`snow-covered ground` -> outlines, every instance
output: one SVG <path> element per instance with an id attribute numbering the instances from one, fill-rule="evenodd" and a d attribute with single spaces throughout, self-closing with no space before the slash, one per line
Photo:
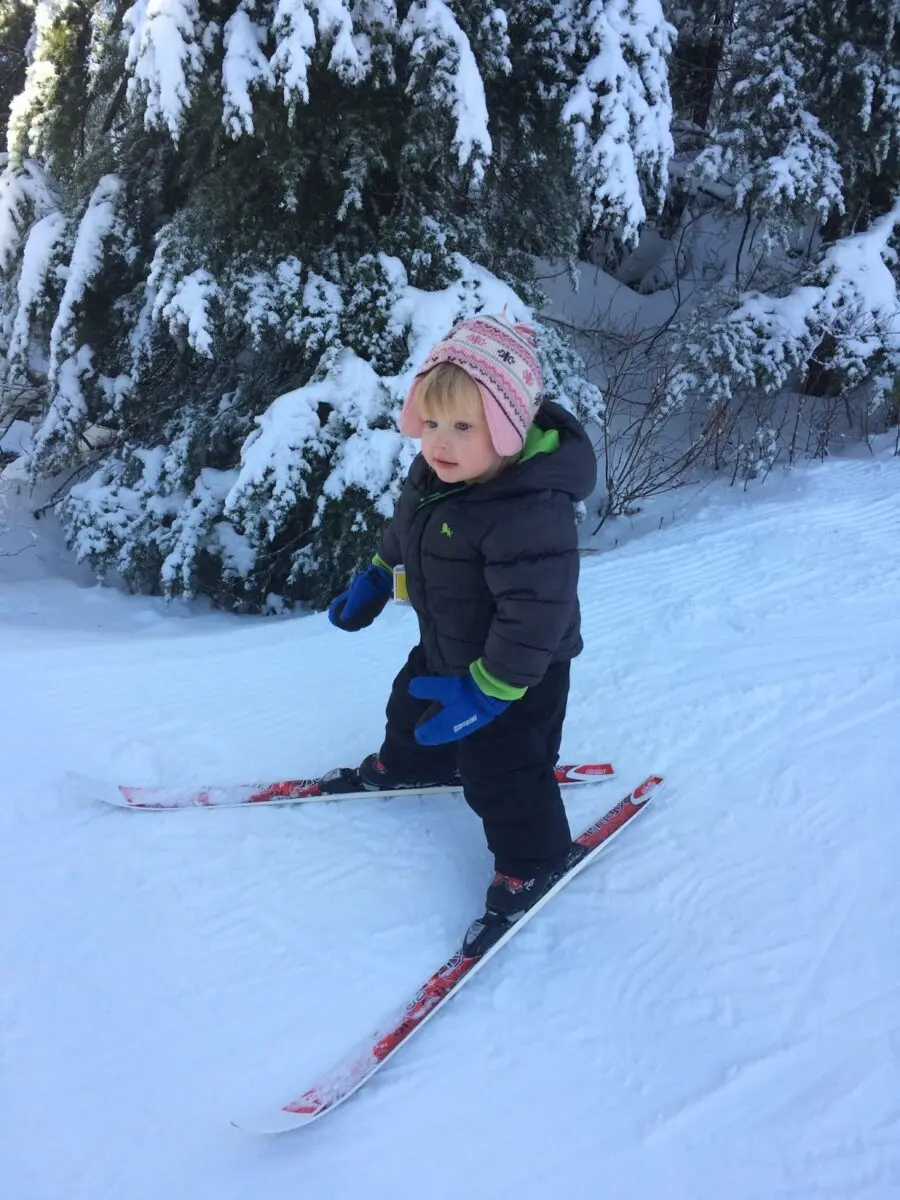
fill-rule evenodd
<path id="1" fill-rule="evenodd" d="M 585 652 L 576 665 L 564 755 L 615 761 L 618 781 L 566 795 L 577 828 L 653 770 L 669 783 L 652 809 L 536 919 L 351 1101 L 306 1130 L 269 1140 L 235 1131 L 229 1119 L 294 1096 L 393 1009 L 453 949 L 481 901 L 490 866 L 477 821 L 456 798 L 368 800 L 280 809 L 144 814 L 112 810 L 70 793 L 66 769 L 132 782 L 222 782 L 318 772 L 377 747 L 386 689 L 413 636 L 413 615 L 395 608 L 364 634 L 342 635 L 324 618 L 240 619 L 123 596 L 56 573 L 38 541 L 0 562 L 0 727 L 4 743 L 0 835 L 0 1184 L 3 1200 L 352 1200 L 545 1200 L 549 1197 L 625 1200 L 886 1200 L 900 1196 L 900 461 L 886 452 L 797 470 L 749 495 L 711 488 L 674 524 L 583 560 Z"/>

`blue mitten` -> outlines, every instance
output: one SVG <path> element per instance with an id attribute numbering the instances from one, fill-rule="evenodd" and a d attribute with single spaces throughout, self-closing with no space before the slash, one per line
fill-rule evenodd
<path id="1" fill-rule="evenodd" d="M 487 725 L 509 707 L 510 702 L 490 696 L 483 692 L 469 675 L 459 676 L 423 676 L 412 678 L 408 690 L 416 698 L 434 700 L 417 724 L 414 733 L 418 743 L 427 746 L 456 741 L 473 733 Z"/>
<path id="2" fill-rule="evenodd" d="M 391 595 L 393 586 L 392 577 L 387 571 L 373 563 L 366 571 L 354 577 L 348 589 L 333 600 L 328 611 L 329 620 L 335 626 L 346 631 L 358 631 L 370 625 L 382 611 Z"/>

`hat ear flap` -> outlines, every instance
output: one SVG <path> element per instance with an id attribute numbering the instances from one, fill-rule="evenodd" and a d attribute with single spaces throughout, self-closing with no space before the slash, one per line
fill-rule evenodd
<path id="1" fill-rule="evenodd" d="M 399 429 L 405 436 L 413 438 L 421 438 L 424 426 L 423 420 L 418 411 L 415 401 L 415 396 L 420 379 L 418 376 L 413 382 L 407 394 L 401 413 L 399 421 Z"/>

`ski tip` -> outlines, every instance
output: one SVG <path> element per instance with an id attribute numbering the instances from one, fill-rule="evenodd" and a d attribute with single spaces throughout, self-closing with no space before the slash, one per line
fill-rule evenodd
<path id="1" fill-rule="evenodd" d="M 120 790 L 117 786 L 105 780 L 101 780 L 79 772 L 67 770 L 65 776 L 67 787 L 71 794 L 77 796 L 81 799 L 93 802 L 101 801 L 119 807 L 130 807 Z"/>
<path id="2" fill-rule="evenodd" d="M 558 764 L 556 768 L 557 780 L 561 783 L 589 783 L 613 778 L 616 774 L 613 764 L 606 762 L 601 763 L 579 764 Z"/>
<path id="3" fill-rule="evenodd" d="M 246 1133 L 260 1135 L 271 1135 L 289 1132 L 301 1128 L 316 1119 L 320 1113 L 299 1113 L 283 1108 L 263 1113 L 256 1113 L 245 1118 L 236 1118 L 231 1121 L 232 1126 Z"/>
<path id="4" fill-rule="evenodd" d="M 650 775 L 640 784 L 635 788 L 631 794 L 630 798 L 635 805 L 640 805 L 648 802 L 659 790 L 664 782 L 664 777 L 656 775 Z"/>

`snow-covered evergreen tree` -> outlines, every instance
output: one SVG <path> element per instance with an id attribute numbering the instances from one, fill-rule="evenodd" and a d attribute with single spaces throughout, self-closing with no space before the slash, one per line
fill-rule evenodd
<path id="1" fill-rule="evenodd" d="M 823 125 L 836 144 L 844 180 L 844 205 L 838 219 L 825 231 L 828 239 L 864 229 L 893 207 L 900 190 L 900 9 L 894 0 L 855 0 L 805 14 L 809 40 L 817 37 L 821 50 L 817 69 L 808 79 L 815 109 L 822 114 Z"/>
<path id="2" fill-rule="evenodd" d="M 0 138 L 5 139 L 11 101 L 21 92 L 25 77 L 27 45 L 32 25 L 32 6 L 24 0 L 5 0 L 0 6 Z"/>
<path id="3" fill-rule="evenodd" d="M 900 32 L 893 0 L 862 0 L 857 4 L 820 5 L 816 0 L 748 0 L 732 7 L 710 102 L 706 143 L 685 172 L 689 186 L 704 194 L 688 218 L 710 210 L 710 196 L 720 196 L 719 208 L 741 224 L 717 319 L 688 317 L 674 327 L 674 343 L 684 368 L 676 376 L 676 393 L 703 395 L 716 410 L 752 399 L 758 412 L 762 397 L 774 398 L 790 386 L 800 397 L 845 394 L 865 382 L 868 407 L 879 406 L 900 370 L 900 311 L 896 230 L 900 215 Z M 715 0 L 697 0 L 705 14 L 724 12 Z M 753 437 L 773 448 L 769 430 L 757 430 Z"/>
<path id="4" fill-rule="evenodd" d="M 395 431 L 396 412 L 419 360 L 455 318 L 483 307 L 524 314 L 534 290 L 532 255 L 574 256 L 584 230 L 599 229 L 628 242 L 662 199 L 670 143 L 666 61 L 672 35 L 657 0 L 515 0 L 502 9 L 483 0 L 303 0 L 241 0 L 237 3 L 137 0 L 129 6 L 34 0 L 27 69 L 9 110 L 9 162 L 0 178 L 0 267 L 6 280 L 0 337 L 9 347 L 6 387 L 37 360 L 45 363 L 48 399 L 31 460 L 35 475 L 51 475 L 83 460 L 83 432 L 97 422 L 113 433 L 103 451 L 90 457 L 59 508 L 74 546 L 101 571 L 115 570 L 134 588 L 209 594 L 225 605 L 263 607 L 286 598 L 322 603 L 370 551 L 374 525 L 388 513 L 411 452 Z M 544 348 L 556 392 L 596 418 L 601 398 L 581 381 L 575 355 L 550 331 Z"/>
<path id="5" fill-rule="evenodd" d="M 892 207 L 900 179 L 900 14 L 893 0 L 869 0 L 823 7 L 814 0 L 754 0 L 741 6 L 729 49 L 730 70 L 722 88 L 718 130 L 714 131 L 714 145 L 701 164 L 710 167 L 718 156 L 726 168 L 719 173 L 734 180 L 738 206 L 758 192 L 762 211 L 777 214 L 793 206 L 800 217 L 814 212 L 831 217 L 831 236 L 863 227 Z M 741 173 L 741 163 L 753 173 L 762 170 L 762 178 L 750 179 Z"/>
<path id="6" fill-rule="evenodd" d="M 833 211 L 843 209 L 842 177 L 835 143 L 823 127 L 818 113 L 812 107 L 807 80 L 810 70 L 821 63 L 823 47 L 810 27 L 811 8 L 821 9 L 810 0 L 751 0 L 741 7 L 741 18 L 729 44 L 730 73 L 719 103 L 711 144 L 696 159 L 692 173 L 698 179 L 729 184 L 729 205 L 743 221 L 745 231 L 756 230 L 757 254 L 769 251 L 773 241 L 789 244 L 796 230 L 814 216 L 824 223 Z M 736 260 L 737 284 L 746 268 L 743 241 Z"/>
<path id="7" fill-rule="evenodd" d="M 704 130 L 708 127 L 711 108 L 722 66 L 723 51 L 730 38 L 734 19 L 734 0 L 667 0 L 663 7 L 677 32 L 677 46 L 670 69 L 670 79 L 675 113 L 683 129 Z"/>

